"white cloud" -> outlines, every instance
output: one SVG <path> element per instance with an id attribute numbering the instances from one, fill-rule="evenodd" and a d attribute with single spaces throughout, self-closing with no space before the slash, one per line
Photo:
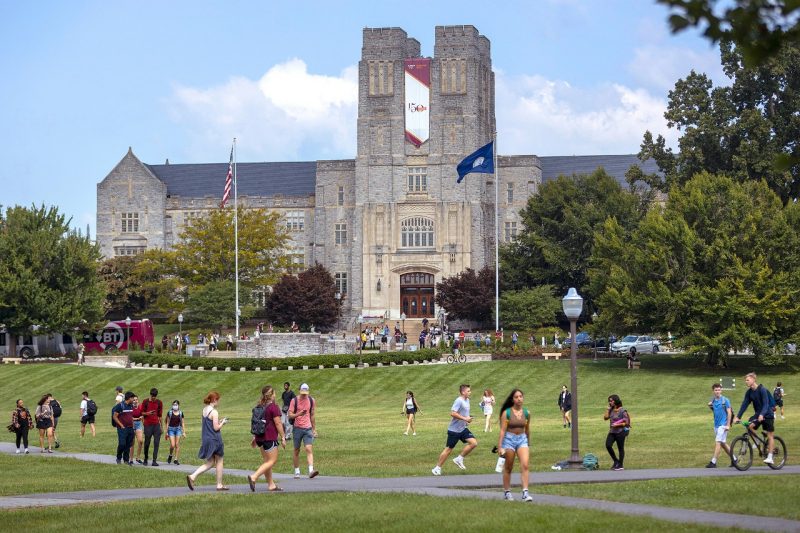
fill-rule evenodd
<path id="1" fill-rule="evenodd" d="M 718 50 L 710 49 L 706 52 L 699 52 L 683 47 L 656 45 L 649 45 L 638 48 L 634 51 L 634 56 L 628 67 L 629 72 L 637 82 L 654 89 L 661 91 L 665 94 L 674 87 L 676 81 L 687 76 L 692 69 L 699 73 L 706 73 L 715 85 L 728 85 L 729 81 L 722 69 Z"/>
<path id="2" fill-rule="evenodd" d="M 258 80 L 237 77 L 220 86 L 208 88 L 176 87 L 170 104 L 173 118 L 187 128 L 192 146 L 187 151 L 187 161 L 209 161 L 208 154 L 219 152 L 219 146 L 226 146 L 233 137 L 237 137 L 241 160 L 258 160 L 277 161 L 353 157 L 356 150 L 356 125 L 358 88 L 356 67 L 348 67 L 337 77 L 309 74 L 303 60 L 294 59 L 272 67 Z"/>
<path id="3" fill-rule="evenodd" d="M 666 108 L 666 101 L 652 95 L 643 89 L 627 87 L 619 84 L 604 84 L 592 87 L 573 87 L 568 82 L 549 80 L 539 76 L 527 76 L 507 77 L 499 72 L 496 76 L 498 139 L 500 153 L 510 154 L 569 155 L 637 153 L 645 130 L 664 135 L 670 145 L 676 145 L 676 133 L 667 129 L 663 114 Z"/>

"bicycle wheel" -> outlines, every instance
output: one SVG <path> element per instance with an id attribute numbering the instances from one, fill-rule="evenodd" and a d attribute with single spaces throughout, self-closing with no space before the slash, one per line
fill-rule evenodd
<path id="1" fill-rule="evenodd" d="M 466 363 L 466 355 L 464 354 L 460 354 L 458 358 L 458 362 L 461 363 Z"/>
<path id="2" fill-rule="evenodd" d="M 447 358 L 447 363 L 449 364 L 453 364 L 455 359 L 453 355 L 448 355 Z"/>
<path id="3" fill-rule="evenodd" d="M 781 437 L 775 436 L 774 435 L 773 455 L 773 459 L 774 463 L 767 465 L 772 469 L 777 470 L 781 469 L 784 465 L 786 461 L 787 455 L 785 443 Z"/>
<path id="4" fill-rule="evenodd" d="M 741 471 L 745 471 L 749 469 L 752 464 L 753 458 L 753 452 L 748 438 L 744 436 L 740 436 L 733 441 L 730 447 L 731 451 L 736 459 L 734 462 L 734 467 Z"/>

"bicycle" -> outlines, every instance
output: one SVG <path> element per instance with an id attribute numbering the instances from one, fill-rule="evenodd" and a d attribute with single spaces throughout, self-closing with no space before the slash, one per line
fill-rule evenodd
<path id="1" fill-rule="evenodd" d="M 466 363 L 466 355 L 462 353 L 454 353 L 456 354 L 451 354 L 447 356 L 447 363 L 449 364 Z"/>
<path id="2" fill-rule="evenodd" d="M 752 466 L 754 451 L 758 450 L 758 456 L 766 459 L 767 453 L 767 446 L 768 438 L 766 432 L 762 431 L 762 437 L 751 433 L 748 426 L 750 422 L 740 420 L 739 424 L 743 425 L 746 429 L 744 434 L 738 437 L 733 440 L 730 447 L 732 455 L 733 464 L 739 471 L 746 471 Z M 787 455 L 785 443 L 781 437 L 774 435 L 773 454 L 773 464 L 767 464 L 771 469 L 778 470 L 782 468 L 786 463 Z"/>

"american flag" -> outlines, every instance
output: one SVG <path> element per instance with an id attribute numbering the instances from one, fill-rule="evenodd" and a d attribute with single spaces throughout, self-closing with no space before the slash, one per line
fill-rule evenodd
<path id="1" fill-rule="evenodd" d="M 233 148 L 232 146 L 230 157 L 228 170 L 225 183 L 223 195 L 220 207 L 223 209 L 231 194 L 231 190 L 233 181 Z"/>

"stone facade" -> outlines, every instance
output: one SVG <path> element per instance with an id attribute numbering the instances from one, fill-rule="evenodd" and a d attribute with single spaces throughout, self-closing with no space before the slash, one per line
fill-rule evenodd
<path id="1" fill-rule="evenodd" d="M 495 179 L 499 175 L 497 212 L 501 239 L 511 238 L 519 225 L 519 211 L 537 191 L 542 179 L 542 163 L 534 155 L 498 156 L 498 175 L 470 174 L 457 185 L 456 165 L 467 155 L 493 139 L 495 128 L 495 84 L 489 42 L 474 26 L 440 26 L 435 29 L 434 57 L 430 58 L 430 138 L 418 147 L 405 139 L 404 59 L 420 58 L 420 43 L 400 28 L 365 28 L 359 69 L 357 151 L 353 160 L 317 161 L 314 167 L 276 163 L 239 164 L 243 177 L 246 170 L 253 175 L 239 181 L 239 206 L 264 208 L 284 214 L 293 241 L 289 252 L 298 259 L 298 269 L 319 262 L 330 270 L 344 294 L 342 326 L 351 327 L 359 314 L 367 318 L 384 317 L 396 322 L 404 312 L 410 321 L 439 315 L 433 300 L 435 283 L 469 268 L 477 269 L 494 264 L 495 226 Z M 145 165 L 130 151 L 98 186 L 97 240 L 105 257 L 173 246 L 189 219 L 218 206 L 227 165 Z M 424 175 L 425 187 L 410 189 L 409 175 Z M 413 232 L 425 233 L 422 244 L 413 240 Z M 281 174 L 294 173 L 291 179 L 281 181 Z M 242 184 L 249 183 L 252 187 L 243 194 Z M 214 179 L 210 188 L 201 185 Z M 130 219 L 135 213 L 137 226 Z"/>
<path id="2" fill-rule="evenodd" d="M 332 354 L 355 353 L 356 345 L 354 340 L 331 339 L 327 336 L 316 333 L 265 333 L 260 335 L 258 339 L 244 340 L 237 341 L 237 356 L 248 358 L 282 358 L 309 355 L 319 355 Z"/>

